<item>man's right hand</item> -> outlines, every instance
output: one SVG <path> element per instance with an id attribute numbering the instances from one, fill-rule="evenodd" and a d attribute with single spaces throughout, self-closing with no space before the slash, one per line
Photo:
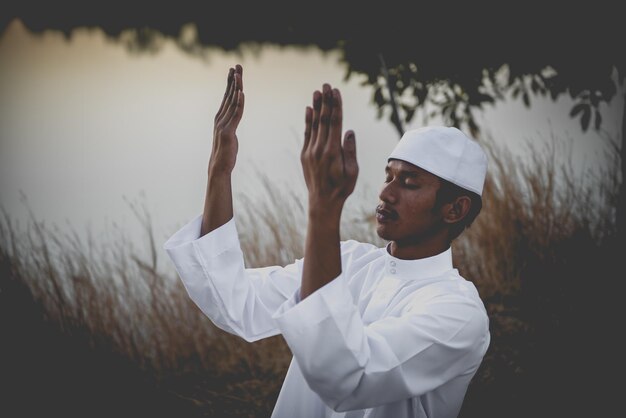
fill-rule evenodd
<path id="1" fill-rule="evenodd" d="M 241 65 L 237 65 L 229 70 L 226 90 L 220 107 L 214 119 L 214 127 L 212 151 L 209 163 L 209 174 L 221 175 L 222 174 L 230 174 L 234 168 L 238 149 L 238 139 L 236 134 L 236 130 L 243 114 L 244 106 L 244 99 L 242 74 L 243 70 Z"/>
<path id="2" fill-rule="evenodd" d="M 239 64 L 229 70 L 227 87 L 220 107 L 215 117 L 212 150 L 208 170 L 207 187 L 200 237 L 212 231 L 224 224 L 233 218 L 233 209 L 231 175 L 235 165 L 238 148 L 238 141 L 236 130 L 243 114 L 244 104 L 244 98 L 242 76 L 242 68 Z"/>

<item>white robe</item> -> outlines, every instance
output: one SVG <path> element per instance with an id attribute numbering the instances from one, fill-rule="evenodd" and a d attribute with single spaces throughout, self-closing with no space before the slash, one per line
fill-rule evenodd
<path id="1" fill-rule="evenodd" d="M 350 240 L 341 243 L 342 274 L 300 302 L 298 297 L 302 272 L 302 259 L 285 267 L 245 268 L 234 219 L 199 239 L 202 216 L 198 216 L 173 235 L 164 245 L 190 297 L 217 327 L 251 341 L 282 334 L 294 355 L 272 414 L 272 418 L 357 417 L 401 418 L 406 417 L 457 417 L 469 383 L 481 363 L 490 341 L 488 318 L 475 286 L 461 277 L 452 264 L 451 249 L 427 259 L 403 260 L 391 256 L 386 249 Z"/>

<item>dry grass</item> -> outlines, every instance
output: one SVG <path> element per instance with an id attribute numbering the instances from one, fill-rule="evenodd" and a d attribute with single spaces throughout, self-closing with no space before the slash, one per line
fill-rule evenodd
<path id="1" fill-rule="evenodd" d="M 0 221 L 0 270 L 4 377 L 13 389 L 4 408 L 16 407 L 26 411 L 55 410 L 66 415 L 122 415 L 134 413 L 168 416 L 269 416 L 291 356 L 281 336 L 250 344 L 214 328 L 188 298 L 179 280 L 157 271 L 157 249 L 149 214 L 142 205 L 129 203 L 144 228 L 151 255 L 142 259 L 119 231 L 115 242 L 86 239 L 46 225 L 32 216 L 26 228 L 20 228 L 5 211 Z M 607 273 L 618 264 L 616 250 L 612 245 L 618 169 L 611 167 L 589 186 L 582 186 L 571 166 L 556 164 L 559 149 L 536 150 L 533 161 L 523 164 L 511 155 L 490 145 L 494 163 L 485 192 L 484 211 L 466 233 L 454 243 L 455 261 L 462 273 L 477 284 L 490 314 L 492 345 L 469 390 L 462 416 L 548 416 L 574 412 L 563 399 L 588 387 L 586 379 L 596 375 L 582 366 L 579 356 L 597 355 L 592 345 L 577 341 L 576 336 L 601 338 L 603 328 L 590 323 L 598 318 L 612 286 Z M 237 217 L 248 266 L 286 264 L 302 256 L 304 205 L 293 191 L 280 191 L 262 179 L 268 200 L 258 202 L 240 201 Z M 342 236 L 382 244 L 374 234 L 370 210 L 354 210 L 344 216 Z M 544 414 L 537 413 L 539 402 L 549 402 Z M 32 396 L 41 402 L 28 403 Z M 578 378 L 576 387 L 568 380 Z"/>
<path id="2" fill-rule="evenodd" d="M 144 207 L 129 203 L 144 227 L 150 250 L 148 259 L 141 259 L 120 231 L 115 242 L 105 243 L 82 239 L 76 234 L 67 234 L 54 227 L 50 228 L 32 216 L 26 231 L 20 231 L 5 211 L 0 222 L 2 277 L 3 314 L 18 318 L 29 310 L 37 313 L 32 323 L 22 323 L 24 327 L 35 325 L 42 334 L 48 335 L 50 328 L 54 330 L 50 341 L 44 340 L 44 344 L 60 345 L 58 356 L 49 360 L 65 362 L 71 367 L 76 365 L 62 353 L 67 345 L 78 345 L 78 349 L 89 353 L 90 361 L 120 364 L 131 369 L 128 374 L 139 374 L 141 380 L 155 381 L 162 396 L 171 396 L 175 403 L 181 399 L 192 404 L 202 413 L 227 410 L 242 416 L 255 416 L 259 412 L 271 410 L 289 360 L 288 348 L 278 336 L 251 345 L 214 327 L 189 299 L 181 283 L 173 277 L 164 277 L 157 269 L 157 251 L 149 214 Z M 126 377 L 123 370 L 119 376 L 108 376 L 113 379 Z M 22 347 L 14 347 L 16 356 Z M 3 328 L 14 329 L 5 323 Z M 67 384 L 60 375 L 62 384 Z M 100 387 L 93 390 L 108 390 Z"/>
<path id="3" fill-rule="evenodd" d="M 551 145 L 540 146 L 529 144 L 531 160 L 523 163 L 509 152 L 492 143 L 486 144 L 491 156 L 490 175 L 485 185 L 483 210 L 475 222 L 454 244 L 456 263 L 466 275 L 476 282 L 483 297 L 489 297 L 497 293 L 504 294 L 514 293 L 520 289 L 520 273 L 528 262 L 527 256 L 530 251 L 544 260 L 554 257 L 555 244 L 584 233 L 593 245 L 602 246 L 614 238 L 615 230 L 614 210 L 619 182 L 618 175 L 619 163 L 617 155 L 605 172 L 578 172 L 567 157 L 569 150 L 564 146 L 558 147 L 554 137 Z"/>
<path id="4" fill-rule="evenodd" d="M 614 349 L 609 347 L 614 331 L 616 313 L 615 294 L 621 283 L 615 278 L 623 251 L 616 244 L 615 211 L 619 186 L 619 161 L 617 155 L 603 172 L 576 172 L 568 156 L 568 150 L 551 145 L 540 148 L 530 145 L 532 159 L 525 163 L 491 143 L 488 147 L 493 161 L 486 187 L 483 211 L 476 221 L 454 245 L 455 263 L 463 274 L 475 282 L 487 307 L 491 324 L 492 343 L 482 366 L 470 387 L 462 416 L 503 416 L 512 417 L 535 416 L 603 416 L 599 411 L 610 407 L 605 394 L 600 392 L 597 382 L 603 380 L 606 367 L 612 367 Z"/>

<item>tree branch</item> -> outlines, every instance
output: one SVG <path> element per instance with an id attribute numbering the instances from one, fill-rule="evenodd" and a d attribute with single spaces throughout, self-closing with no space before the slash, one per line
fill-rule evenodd
<path id="1" fill-rule="evenodd" d="M 398 132 L 401 138 L 404 133 L 404 129 L 403 124 L 400 118 L 397 105 L 388 70 L 382 53 L 378 54 L 381 65 L 381 69 L 382 73 L 385 78 L 389 93 L 390 100 L 390 104 L 392 109 L 391 121 Z"/>

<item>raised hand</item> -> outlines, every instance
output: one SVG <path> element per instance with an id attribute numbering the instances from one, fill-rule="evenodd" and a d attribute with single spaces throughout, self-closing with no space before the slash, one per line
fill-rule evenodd
<path id="1" fill-rule="evenodd" d="M 238 141 L 236 130 L 243 114 L 244 104 L 244 99 L 242 75 L 242 68 L 239 64 L 233 68 L 229 69 L 227 87 L 220 107 L 215 117 L 212 150 L 209 162 L 206 196 L 200 234 L 202 236 L 214 230 L 229 221 L 233 216 L 233 209 L 231 175 L 235 165 L 238 148 Z"/>
<path id="2" fill-rule="evenodd" d="M 356 150 L 355 137 L 353 131 L 347 131 L 342 144 L 341 140 L 342 128 L 342 103 L 339 89 L 332 89 L 330 85 L 324 83 L 322 92 L 315 91 L 313 95 L 313 107 L 306 107 L 305 118 L 305 135 L 303 148 L 301 154 L 301 159 L 305 180 L 309 193 L 309 209 L 320 208 L 342 208 L 347 197 L 353 192 L 358 174 L 358 166 L 356 158 Z"/>
<path id="3" fill-rule="evenodd" d="M 238 149 L 238 139 L 236 134 L 236 130 L 243 114 L 244 106 L 244 99 L 242 74 L 243 70 L 241 65 L 237 65 L 229 70 L 226 90 L 220 107 L 214 120 L 213 145 L 209 165 L 209 173 L 213 172 L 217 174 L 230 174 L 234 168 Z"/>
<path id="4" fill-rule="evenodd" d="M 305 179 L 309 194 L 309 208 L 304 260 L 300 295 L 303 299 L 341 274 L 340 239 L 340 219 L 345 201 L 354 189 L 358 173 L 354 132 L 347 131 L 341 144 L 342 124 L 342 108 L 341 95 L 337 89 L 332 89 L 330 85 L 324 83 L 322 92 L 315 91 L 313 95 L 313 107 L 307 107 L 305 115 L 305 135 L 301 158 Z"/>

